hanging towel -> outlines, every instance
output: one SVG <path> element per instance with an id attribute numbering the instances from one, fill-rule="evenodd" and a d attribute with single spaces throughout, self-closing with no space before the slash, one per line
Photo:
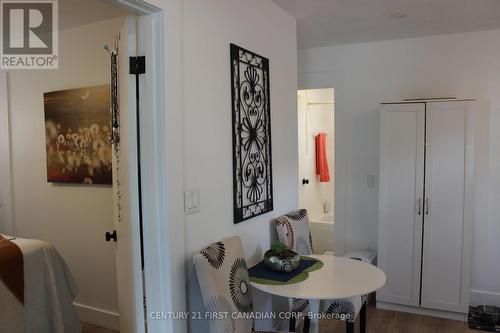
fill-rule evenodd
<path id="1" fill-rule="evenodd" d="M 326 149 L 326 133 L 320 133 L 315 136 L 316 144 L 316 172 L 319 177 L 319 182 L 329 182 L 330 178 L 328 164 Z"/>

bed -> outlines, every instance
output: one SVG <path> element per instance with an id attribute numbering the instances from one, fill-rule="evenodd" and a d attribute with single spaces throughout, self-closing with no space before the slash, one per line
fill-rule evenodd
<path id="1" fill-rule="evenodd" d="M 48 243 L 37 240 L 16 238 L 0 234 L 0 331 L 8 333 L 73 333 L 80 332 L 80 324 L 73 305 L 73 301 L 77 293 L 77 287 L 65 262 L 53 246 Z"/>

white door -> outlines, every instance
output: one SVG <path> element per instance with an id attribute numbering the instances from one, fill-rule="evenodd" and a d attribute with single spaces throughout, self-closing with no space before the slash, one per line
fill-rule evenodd
<path id="1" fill-rule="evenodd" d="M 113 145 L 113 179 L 115 218 L 115 228 L 117 233 L 116 254 L 118 299 L 120 316 L 120 332 L 145 332 L 143 297 L 141 259 L 139 197 L 138 157 L 137 142 L 136 101 L 136 86 L 135 75 L 129 74 L 129 57 L 137 55 L 136 19 L 129 16 L 121 29 L 118 42 L 118 64 L 119 130 L 120 138 L 119 143 Z"/>
<path id="2" fill-rule="evenodd" d="M 468 208 L 468 194 L 470 190 L 471 181 L 465 181 L 470 178 L 473 157 L 470 151 L 472 144 L 470 102 L 437 102 L 428 104 L 426 120 L 426 174 L 423 265 L 422 274 L 422 307 L 459 312 L 467 312 L 470 259 L 469 255 L 470 223 Z"/>
<path id="3" fill-rule="evenodd" d="M 420 284 L 423 206 L 424 139 L 425 103 L 414 103 L 412 104 L 391 104 L 383 105 L 380 115 L 380 171 L 378 265 L 387 274 L 387 281 L 384 287 L 377 292 L 377 300 L 412 306 L 418 306 L 420 301 Z"/>

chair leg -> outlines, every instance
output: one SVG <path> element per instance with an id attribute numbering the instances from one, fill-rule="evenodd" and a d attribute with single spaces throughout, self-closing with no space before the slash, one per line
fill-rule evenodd
<path id="1" fill-rule="evenodd" d="M 365 302 L 360 310 L 360 333 L 365 333 L 366 331 L 366 304 Z"/>
<path id="2" fill-rule="evenodd" d="M 304 327 L 303 332 L 305 333 L 309 333 L 310 323 L 310 319 L 307 315 L 304 320 Z"/>
<path id="3" fill-rule="evenodd" d="M 346 333 L 354 333 L 354 327 L 355 323 L 353 322 L 346 321 Z"/>
<path id="4" fill-rule="evenodd" d="M 289 325 L 289 332 L 295 332 L 296 322 L 295 316 L 293 316 L 290 318 Z"/>
<path id="5" fill-rule="evenodd" d="M 292 315 L 289 321 L 289 332 L 295 332 L 296 328 L 296 319 L 295 314 L 293 311 L 294 306 L 293 305 L 293 298 L 288 298 L 288 305 L 291 316 Z"/>

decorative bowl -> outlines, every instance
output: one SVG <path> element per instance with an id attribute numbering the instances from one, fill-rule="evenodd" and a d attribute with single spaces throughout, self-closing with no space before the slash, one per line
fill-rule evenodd
<path id="1" fill-rule="evenodd" d="M 288 251 L 287 255 L 281 256 L 277 255 L 273 250 L 269 250 L 265 252 L 263 261 L 266 266 L 267 267 L 272 270 L 282 272 L 286 272 L 288 273 L 292 271 L 297 268 L 300 264 L 301 257 L 297 253 L 293 251 Z"/>

